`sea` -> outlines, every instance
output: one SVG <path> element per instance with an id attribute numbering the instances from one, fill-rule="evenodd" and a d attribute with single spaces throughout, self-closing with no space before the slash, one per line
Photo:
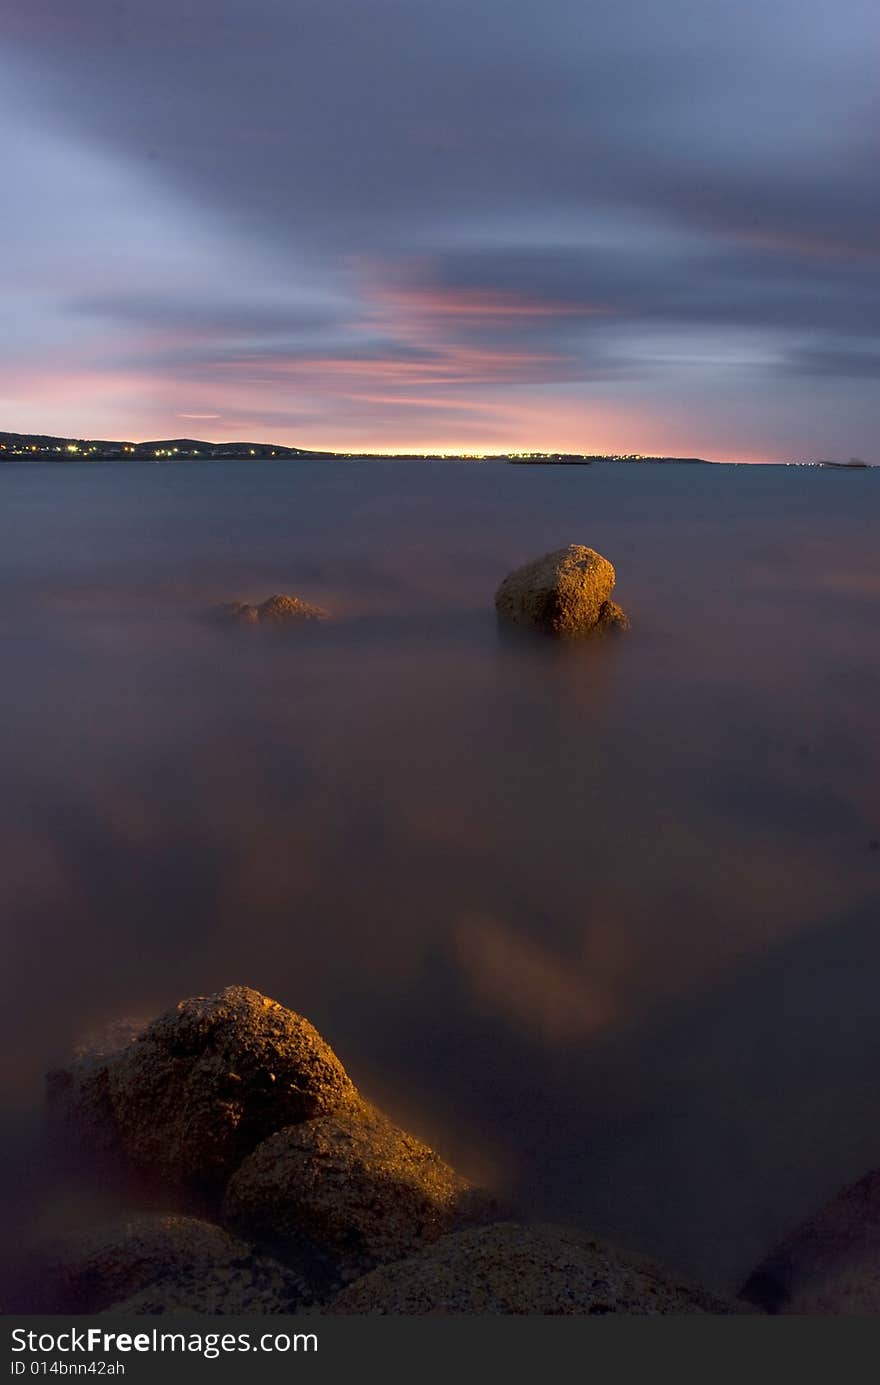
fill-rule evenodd
<path id="1" fill-rule="evenodd" d="M 16 1246 L 47 1230 L 71 1199 L 42 1132 L 43 1075 L 86 1030 L 120 1016 L 153 1016 L 183 998 L 240 982 L 310 1017 L 367 1095 L 525 1216 L 580 1226 L 731 1293 L 782 1234 L 880 1161 L 880 470 L 620 463 L 568 466 L 368 460 L 16 463 L 0 465 L 0 927 L 0 1101 L 5 1161 L 2 1219 Z M 633 622 L 626 635 L 566 643 L 498 626 L 492 596 L 510 569 L 570 542 L 596 547 L 617 569 L 616 597 Z M 207 615 L 219 602 L 263 600 L 279 591 L 325 606 L 332 620 L 301 629 L 220 628 Z"/>

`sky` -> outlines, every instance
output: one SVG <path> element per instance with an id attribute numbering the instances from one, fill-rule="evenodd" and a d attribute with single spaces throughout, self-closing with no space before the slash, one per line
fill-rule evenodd
<path id="1" fill-rule="evenodd" d="M 5 206 L 0 224 L 0 429 L 110 438 L 201 437 L 352 450 L 550 450 L 697 455 L 722 460 L 880 459 L 880 5 L 870 0 L 468 0 L 0 0 L 0 165 Z"/>

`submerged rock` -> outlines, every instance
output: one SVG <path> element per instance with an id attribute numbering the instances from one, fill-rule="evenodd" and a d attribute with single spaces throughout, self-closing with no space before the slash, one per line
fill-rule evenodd
<path id="1" fill-rule="evenodd" d="M 495 596 L 496 609 L 500 618 L 511 623 L 528 626 L 561 636 L 576 635 L 599 629 L 628 628 L 629 622 L 619 607 L 610 599 L 615 583 L 615 572 L 612 564 L 593 549 L 573 544 L 550 553 L 510 573 L 501 584 Z"/>
<path id="2" fill-rule="evenodd" d="M 328 1309 L 334 1314 L 467 1315 L 729 1314 L 740 1310 L 652 1262 L 617 1250 L 578 1232 L 547 1225 L 526 1226 L 508 1222 L 445 1236 L 413 1258 L 378 1268 L 343 1290 Z"/>
<path id="3" fill-rule="evenodd" d="M 257 606 L 238 601 L 223 604 L 213 609 L 213 616 L 219 623 L 229 625 L 265 625 L 269 626 L 296 625 L 326 620 L 328 616 L 326 611 L 293 595 L 276 594 Z"/>
<path id="4" fill-rule="evenodd" d="M 478 1216 L 479 1201 L 471 1201 L 470 1184 L 421 1141 L 394 1125 L 381 1111 L 359 1099 L 326 1116 L 278 1132 L 258 1146 L 232 1177 L 224 1204 L 225 1216 L 244 1234 L 289 1243 L 295 1251 L 304 1238 L 331 1259 L 343 1278 L 364 1273 L 374 1265 L 408 1256 L 453 1227 L 457 1216 Z"/>
<path id="5" fill-rule="evenodd" d="M 116 1307 L 115 1311 L 144 1312 L 169 1311 L 155 1304 L 179 1305 L 204 1312 L 293 1311 L 291 1306 L 310 1301 L 309 1289 L 286 1268 L 264 1257 L 254 1256 L 250 1248 L 216 1225 L 193 1217 L 141 1212 L 66 1237 L 44 1250 L 42 1271 L 44 1291 L 53 1312 L 96 1313 Z"/>
<path id="6" fill-rule="evenodd" d="M 123 1019 L 114 1021 L 84 1036 L 76 1046 L 68 1063 L 47 1073 L 46 1082 L 48 1108 L 55 1135 L 88 1147 L 94 1156 L 118 1151 L 119 1142 L 110 1093 L 109 1076 L 111 1066 L 146 1027 L 146 1020 Z"/>
<path id="7" fill-rule="evenodd" d="M 880 1316 L 880 1171 L 874 1171 L 848 1187 L 811 1218 L 792 1231 L 752 1272 L 740 1293 L 744 1299 L 774 1314 Z"/>

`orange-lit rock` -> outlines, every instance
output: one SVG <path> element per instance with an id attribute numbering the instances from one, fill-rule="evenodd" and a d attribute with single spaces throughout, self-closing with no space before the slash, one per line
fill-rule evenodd
<path id="1" fill-rule="evenodd" d="M 213 616 L 220 624 L 236 626 L 243 625 L 263 625 L 273 627 L 292 625 L 296 626 L 322 621 L 328 618 L 326 611 L 294 595 L 275 594 L 257 606 L 238 601 L 226 603 L 214 609 Z"/>
<path id="2" fill-rule="evenodd" d="M 496 611 L 505 622 L 536 628 L 558 636 L 572 636 L 596 630 L 628 628 L 629 623 L 623 612 L 610 598 L 615 584 L 615 571 L 611 563 L 593 549 L 573 544 L 549 553 L 509 574 L 500 585 L 495 597 Z"/>
<path id="3" fill-rule="evenodd" d="M 278 1132 L 258 1146 L 231 1179 L 224 1205 L 225 1216 L 244 1234 L 290 1242 L 295 1247 L 303 1236 L 331 1259 L 345 1276 L 365 1272 L 374 1265 L 407 1256 L 452 1228 L 458 1218 L 477 1218 L 481 1208 L 468 1183 L 423 1142 L 394 1125 L 384 1114 L 362 1099 L 341 1106 L 334 1113 Z"/>
<path id="4" fill-rule="evenodd" d="M 113 1113 L 123 1150 L 131 1166 L 168 1184 L 218 1191 L 244 1156 L 273 1131 L 331 1110 L 355 1091 L 339 1059 L 307 1020 L 251 988 L 234 986 L 209 996 L 191 998 L 157 1019 L 109 1065 L 108 1084 Z"/>

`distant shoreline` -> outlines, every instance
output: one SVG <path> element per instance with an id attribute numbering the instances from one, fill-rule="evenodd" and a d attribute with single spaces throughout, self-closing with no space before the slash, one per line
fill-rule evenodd
<path id="1" fill-rule="evenodd" d="M 845 461 L 824 460 L 756 463 L 712 461 L 704 458 L 626 454 L 581 454 L 550 452 L 472 453 L 377 453 L 326 451 L 298 448 L 280 444 L 247 442 L 221 443 L 185 438 L 139 442 L 87 439 L 35 434 L 0 432 L 0 461 L 50 461 L 54 462 L 119 461 L 286 460 L 465 461 L 486 461 L 538 466 L 589 465 L 608 462 L 648 465 L 742 466 L 747 465 L 786 466 L 856 470 L 870 470 L 869 464 L 855 458 Z"/>

